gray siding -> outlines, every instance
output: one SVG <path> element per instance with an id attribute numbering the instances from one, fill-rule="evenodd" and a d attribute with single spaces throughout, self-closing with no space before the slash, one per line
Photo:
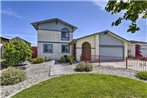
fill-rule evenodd
<path id="1" fill-rule="evenodd" d="M 124 46 L 124 42 L 108 34 L 100 34 L 99 38 L 100 40 L 100 45 L 113 45 L 120 46 Z"/>
<path id="2" fill-rule="evenodd" d="M 61 53 L 61 45 L 67 43 L 65 44 L 69 44 L 73 39 L 73 35 L 72 28 L 63 24 L 59 22 L 56 25 L 56 22 L 52 22 L 48 23 L 44 23 L 39 25 L 38 36 L 38 56 L 44 57 L 48 59 L 59 59 L 61 56 L 66 55 L 70 55 L 71 53 L 71 48 L 70 51 L 69 53 Z M 68 28 L 70 31 L 70 40 L 67 41 L 61 40 L 61 30 L 64 28 Z M 48 44 L 46 43 L 54 45 L 53 46 L 53 53 L 44 53 L 43 50 L 43 44 Z"/>
<path id="3" fill-rule="evenodd" d="M 39 29 L 53 30 L 61 31 L 63 28 L 67 28 L 71 31 L 69 32 L 72 32 L 72 28 L 70 28 L 70 27 L 63 24 L 59 22 L 58 23 L 54 22 L 50 22 L 52 23 L 44 23 L 39 25 Z"/>

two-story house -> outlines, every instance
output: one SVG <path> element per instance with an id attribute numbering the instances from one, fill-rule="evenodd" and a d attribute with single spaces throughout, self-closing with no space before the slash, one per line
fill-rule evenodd
<path id="1" fill-rule="evenodd" d="M 102 61 L 111 61 L 118 60 L 120 61 L 125 60 L 126 56 L 127 58 L 130 53 L 133 56 L 135 56 L 135 52 L 134 43 L 108 30 L 103 31 L 101 32 L 97 32 L 93 34 L 78 38 L 73 40 L 73 32 L 78 28 L 60 19 L 56 18 L 53 19 L 47 20 L 32 23 L 32 24 L 37 31 L 38 35 L 38 45 L 37 52 L 38 57 L 43 57 L 47 59 L 58 59 L 62 56 L 67 55 L 71 55 L 75 56 L 76 60 L 79 61 L 84 58 L 86 57 L 87 60 L 95 60 L 99 59 Z M 146 49 L 147 43 L 145 42 L 141 43 L 139 43 L 140 44 L 142 48 L 142 53 L 145 58 L 146 56 L 147 51 Z M 136 45 L 138 42 L 137 43 L 135 42 Z"/>
<path id="2" fill-rule="evenodd" d="M 38 47 L 37 52 L 38 50 L 38 56 L 43 57 L 45 57 L 47 59 L 58 59 L 62 56 L 67 55 L 71 55 L 71 51 L 72 51 L 70 43 L 73 39 L 73 32 L 78 28 L 68 23 L 63 21 L 63 20 L 56 18 L 52 18 L 54 19 L 40 21 L 32 23 L 32 24 L 37 31 L 38 35 Z"/>

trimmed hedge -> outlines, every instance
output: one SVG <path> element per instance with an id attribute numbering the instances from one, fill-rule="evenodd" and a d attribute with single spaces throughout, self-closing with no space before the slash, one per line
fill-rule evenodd
<path id="1" fill-rule="evenodd" d="M 37 64 L 45 62 L 45 59 L 42 57 L 38 57 L 31 60 L 31 61 L 33 64 Z"/>
<path id="2" fill-rule="evenodd" d="M 9 67 L 3 71 L 2 72 L 0 77 L 1 79 L 1 85 L 10 85 L 18 83 L 23 81 L 27 79 L 27 77 L 25 73 L 21 70 L 14 67 Z"/>
<path id="3" fill-rule="evenodd" d="M 147 71 L 139 71 L 136 73 L 136 77 L 143 80 L 147 80 Z"/>
<path id="4" fill-rule="evenodd" d="M 75 70 L 78 71 L 83 72 L 84 71 L 88 72 L 93 70 L 93 68 L 92 64 L 91 64 L 87 62 L 81 61 L 83 62 L 78 63 L 76 66 Z"/>

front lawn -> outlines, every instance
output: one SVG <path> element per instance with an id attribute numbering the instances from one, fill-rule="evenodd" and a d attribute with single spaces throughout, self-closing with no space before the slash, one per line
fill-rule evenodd
<path id="1" fill-rule="evenodd" d="M 12 97 L 15 98 L 147 98 L 147 83 L 146 83 L 139 81 L 121 77 L 109 75 L 97 74 L 72 74 L 74 75 L 70 75 L 62 76 L 50 79 L 46 81 L 40 83 L 30 88 L 24 90 Z"/>

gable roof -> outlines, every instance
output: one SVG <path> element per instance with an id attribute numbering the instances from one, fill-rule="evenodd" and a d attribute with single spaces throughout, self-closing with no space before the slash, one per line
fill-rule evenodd
<path id="1" fill-rule="evenodd" d="M 5 39 L 8 40 L 10 39 L 3 36 L 0 36 L 1 39 Z"/>
<path id="2" fill-rule="evenodd" d="M 13 40 L 18 39 L 22 40 L 31 45 L 31 43 L 19 37 L 15 37 L 9 40 Z"/>
<path id="3" fill-rule="evenodd" d="M 93 36 L 99 34 L 110 34 L 115 36 L 125 41 L 129 41 L 124 38 L 108 30 L 104 30 L 106 31 L 103 31 L 92 34 L 82 37 L 75 39 L 76 40 L 77 40 L 88 37 Z"/>
<path id="4" fill-rule="evenodd" d="M 76 30 L 77 28 L 77 27 L 66 22 L 58 18 L 52 18 L 54 19 L 49 19 L 36 22 L 31 23 L 37 31 L 38 27 L 38 24 L 46 23 L 55 21 L 60 22 L 72 28 L 74 29 L 72 30 Z"/>

